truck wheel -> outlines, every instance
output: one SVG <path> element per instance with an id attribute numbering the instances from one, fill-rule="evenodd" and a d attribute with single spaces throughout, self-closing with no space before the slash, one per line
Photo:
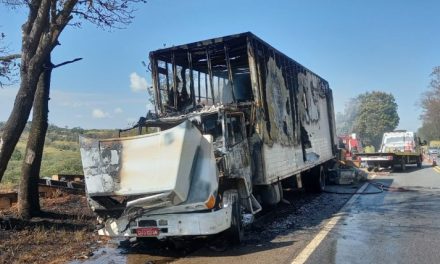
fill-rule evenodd
<path id="1" fill-rule="evenodd" d="M 228 236 L 232 244 L 236 245 L 240 244 L 243 239 L 244 235 L 244 229 L 242 223 L 242 219 L 241 211 L 242 213 L 239 196 L 237 194 L 236 198 L 238 198 L 233 202 L 232 207 L 231 221 L 231 225 L 228 231 Z"/>
<path id="2" fill-rule="evenodd" d="M 401 170 L 404 171 L 406 170 L 406 163 L 404 158 L 402 158 L 401 161 Z"/>
<path id="3" fill-rule="evenodd" d="M 271 184 L 264 186 L 260 187 L 261 200 L 264 206 L 264 207 L 271 208 L 275 207 L 281 200 L 282 198 L 282 189 L 281 184 L 282 183 L 279 182 Z"/>
<path id="4" fill-rule="evenodd" d="M 324 191 L 326 184 L 326 177 L 325 170 L 323 165 L 321 165 L 313 168 L 308 172 L 301 175 L 302 177 L 302 182 L 304 187 L 307 192 L 314 192 L 318 193 Z"/>
<path id="5" fill-rule="evenodd" d="M 421 162 L 420 157 L 417 162 L 417 166 L 418 168 L 422 168 L 422 160 Z"/>

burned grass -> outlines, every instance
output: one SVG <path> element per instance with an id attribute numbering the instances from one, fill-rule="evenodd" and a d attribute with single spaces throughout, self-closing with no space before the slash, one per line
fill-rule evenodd
<path id="1" fill-rule="evenodd" d="M 88 258 L 101 242 L 100 239 L 94 231 L 95 218 L 92 211 L 88 208 L 85 196 L 69 194 L 54 198 L 41 199 L 42 214 L 28 221 L 22 220 L 17 218 L 17 208 L 14 206 L 8 210 L 0 211 L 0 263 L 65 263 L 70 260 L 77 259 Z"/>

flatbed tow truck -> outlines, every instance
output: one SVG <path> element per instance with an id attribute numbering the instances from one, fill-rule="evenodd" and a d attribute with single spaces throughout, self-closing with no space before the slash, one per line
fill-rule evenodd
<path id="1" fill-rule="evenodd" d="M 421 168 L 423 159 L 420 146 L 424 145 L 416 135 L 414 132 L 404 131 L 401 130 L 397 131 L 384 133 L 379 152 L 373 153 L 361 153 L 357 155 L 357 159 L 361 161 L 361 166 L 365 166 L 369 171 L 386 168 L 393 169 L 397 166 L 403 171 L 405 171 L 407 165 L 417 165 L 418 168 Z"/>

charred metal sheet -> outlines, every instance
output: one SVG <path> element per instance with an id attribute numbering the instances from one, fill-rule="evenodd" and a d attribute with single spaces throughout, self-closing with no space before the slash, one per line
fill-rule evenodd
<path id="1" fill-rule="evenodd" d="M 218 190 L 218 172 L 214 155 L 213 139 L 212 136 L 206 135 L 201 141 L 199 151 L 192 174 L 190 188 L 188 192 L 188 196 L 186 201 L 176 206 L 162 208 L 154 211 L 154 214 L 185 212 L 206 209 L 205 203 L 212 194 L 215 198 Z"/>
<path id="2" fill-rule="evenodd" d="M 178 204 L 186 200 L 190 183 L 190 177 L 202 135 L 189 121 L 185 121 L 177 127 L 157 133 L 134 137 L 105 140 L 97 140 L 80 137 L 81 152 L 87 189 L 90 196 L 120 195 L 124 196 L 131 195 L 150 195 L 165 192 L 172 191 L 170 198 L 174 204 Z"/>
<path id="3" fill-rule="evenodd" d="M 176 127 L 157 133 L 147 135 L 117 139 L 99 140 L 80 137 L 81 151 L 89 201 L 93 209 L 99 212 L 115 212 L 115 217 L 124 217 L 125 208 L 141 208 L 145 210 L 155 209 L 155 213 L 160 212 L 164 213 L 190 211 L 206 209 L 206 203 L 211 196 L 215 197 L 218 189 L 218 172 L 214 155 L 213 138 L 209 135 L 203 136 L 192 122 L 199 122 L 196 117 L 185 117 L 194 121 L 185 120 Z"/>
<path id="4" fill-rule="evenodd" d="M 267 74 L 265 88 L 266 86 L 266 98 L 268 107 L 267 111 L 269 112 L 269 118 L 270 126 L 265 126 L 269 129 L 268 134 L 270 138 L 266 140 L 269 144 L 273 144 L 273 142 L 277 142 L 283 145 L 293 145 L 293 127 L 291 113 L 290 109 L 291 105 L 288 89 L 285 82 L 282 69 L 277 64 L 274 58 L 270 57 L 267 63 Z"/>
<path id="5" fill-rule="evenodd" d="M 267 184 L 292 175 L 310 167 L 332 158 L 333 140 L 334 114 L 330 113 L 332 106 L 331 92 L 326 81 L 309 70 L 257 38 L 251 38 L 248 48 L 252 83 L 257 85 L 260 97 L 254 98 L 255 102 L 261 101 L 254 113 L 256 118 L 254 124 L 257 137 L 252 137 L 252 162 L 258 167 L 253 167 L 254 177 L 254 184 Z M 263 144 L 259 147 L 259 136 L 262 140 Z M 258 165 L 258 160 L 261 160 L 262 165 Z M 258 172 L 263 170 L 263 176 Z M 254 90 L 254 96 L 258 93 Z"/>
<path id="6" fill-rule="evenodd" d="M 298 75 L 299 91 L 298 95 L 300 103 L 300 113 L 302 113 L 302 122 L 307 124 L 314 123 L 318 122 L 320 118 L 320 113 L 319 102 L 320 98 L 326 98 L 323 90 L 321 87 L 321 80 L 317 76 L 313 75 L 308 72 L 304 73 L 300 72 Z"/>

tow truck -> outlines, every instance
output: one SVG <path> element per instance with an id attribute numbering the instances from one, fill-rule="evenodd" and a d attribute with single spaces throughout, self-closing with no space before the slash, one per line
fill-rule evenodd
<path id="1" fill-rule="evenodd" d="M 396 131 L 384 133 L 379 151 L 374 153 L 361 153 L 356 156 L 361 162 L 361 166 L 366 166 L 369 171 L 386 168 L 393 169 L 398 166 L 402 171 L 406 170 L 407 165 L 415 165 L 420 169 L 422 165 L 423 157 L 420 147 L 425 144 L 421 142 L 414 132 L 403 130 L 398 130 Z"/>

